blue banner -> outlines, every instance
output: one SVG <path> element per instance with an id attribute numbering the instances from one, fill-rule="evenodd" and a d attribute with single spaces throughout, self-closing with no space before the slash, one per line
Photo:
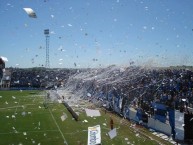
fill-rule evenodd
<path id="1" fill-rule="evenodd" d="M 169 121 L 171 128 L 171 132 L 173 136 L 174 139 L 175 137 L 175 110 L 174 109 L 170 109 L 169 107 L 168 112 L 169 117 Z"/>
<path id="2" fill-rule="evenodd" d="M 156 103 L 152 103 L 152 107 L 154 108 L 154 119 L 156 119 L 164 123 L 166 122 L 166 118 L 167 110 L 166 106 L 164 104 Z"/>

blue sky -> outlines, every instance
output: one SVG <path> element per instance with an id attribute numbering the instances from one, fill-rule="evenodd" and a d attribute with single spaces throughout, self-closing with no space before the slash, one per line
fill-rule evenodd
<path id="1" fill-rule="evenodd" d="M 121 65 L 129 65 L 130 62 L 134 61 L 136 65 L 141 64 L 151 64 L 160 66 L 181 65 L 192 65 L 193 63 L 193 1 L 191 0 L 102 0 L 18 0 L 1 0 L 0 7 L 0 15 L 1 21 L 0 26 L 0 56 L 5 56 L 10 60 L 6 63 L 6 67 L 37 67 L 45 65 L 45 40 L 44 29 L 50 29 L 50 67 L 58 68 L 75 67 L 75 62 L 77 67 L 104 67 L 112 64 Z M 30 18 L 23 9 L 29 7 L 35 11 L 37 18 Z"/>

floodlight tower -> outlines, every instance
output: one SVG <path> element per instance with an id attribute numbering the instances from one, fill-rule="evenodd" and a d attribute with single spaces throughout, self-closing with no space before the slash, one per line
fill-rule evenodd
<path id="1" fill-rule="evenodd" d="M 44 32 L 46 39 L 46 62 L 45 66 L 46 68 L 50 68 L 49 59 L 49 36 L 50 38 L 49 33 L 49 29 L 45 29 Z"/>

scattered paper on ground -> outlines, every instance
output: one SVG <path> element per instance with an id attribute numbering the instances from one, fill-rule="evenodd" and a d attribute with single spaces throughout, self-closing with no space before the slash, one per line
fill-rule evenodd
<path id="1" fill-rule="evenodd" d="M 61 103 L 62 103 L 62 100 L 58 99 L 58 102 Z"/>
<path id="2" fill-rule="evenodd" d="M 68 115 L 64 114 L 61 116 L 61 120 L 63 121 L 66 120 L 67 116 Z"/>
<path id="3" fill-rule="evenodd" d="M 25 116 L 26 114 L 26 112 L 22 112 L 22 116 Z"/>
<path id="4" fill-rule="evenodd" d="M 109 135 L 111 139 L 112 139 L 117 136 L 116 128 L 115 128 L 107 133 L 109 134 Z"/>
<path id="5" fill-rule="evenodd" d="M 87 123 L 89 121 L 86 120 L 82 121 Z"/>
<path id="6" fill-rule="evenodd" d="M 97 116 L 101 116 L 100 112 L 99 111 L 99 110 L 85 109 L 87 116 L 92 116 L 90 117 Z"/>

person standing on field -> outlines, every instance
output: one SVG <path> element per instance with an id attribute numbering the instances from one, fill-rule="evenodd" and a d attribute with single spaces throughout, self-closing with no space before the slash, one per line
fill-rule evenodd
<path id="1" fill-rule="evenodd" d="M 112 131 L 114 128 L 114 123 L 112 117 L 110 117 L 110 127 Z"/>

